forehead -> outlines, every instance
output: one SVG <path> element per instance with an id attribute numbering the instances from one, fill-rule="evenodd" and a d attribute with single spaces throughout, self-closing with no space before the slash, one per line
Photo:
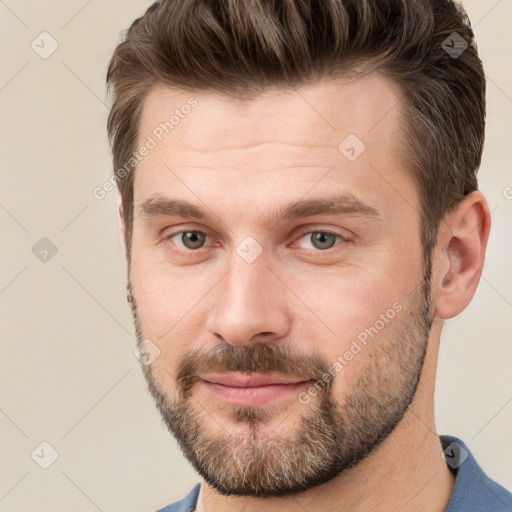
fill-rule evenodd
<path id="1" fill-rule="evenodd" d="M 320 81 L 310 85 L 293 89 L 273 88 L 252 100 L 242 100 L 207 92 L 188 93 L 159 84 L 147 95 L 142 111 L 139 138 L 154 131 L 160 124 L 169 120 L 174 112 L 179 115 L 166 139 L 170 144 L 174 142 L 184 148 L 190 146 L 197 150 L 218 150 L 249 146 L 267 141 L 274 142 L 278 134 L 282 142 L 308 142 L 317 146 L 336 143 L 344 134 L 353 133 L 363 138 L 370 131 L 379 136 L 390 135 L 389 129 L 397 125 L 401 92 L 397 84 L 377 73 L 371 74 L 357 78 L 342 78 Z M 192 98 L 198 103 L 192 110 L 186 107 Z M 187 112 L 191 110 L 190 114 L 179 113 L 180 109 Z"/>
<path id="2" fill-rule="evenodd" d="M 405 180 L 411 186 L 411 178 L 399 163 L 397 141 L 401 133 L 401 91 L 398 85 L 375 72 L 361 77 L 327 80 L 295 89 L 270 89 L 264 94 L 252 100 L 239 100 L 208 92 L 186 92 L 159 85 L 152 89 L 145 100 L 140 121 L 139 148 L 152 138 L 154 146 L 137 166 L 134 189 L 134 199 L 136 206 L 155 194 L 177 189 L 191 197 L 187 183 L 192 183 L 201 194 L 226 193 L 228 184 L 230 195 L 243 195 L 247 201 L 253 195 L 273 192 L 277 201 L 281 195 L 280 188 L 293 183 L 298 194 L 302 191 L 296 186 L 303 181 L 304 192 L 314 184 L 318 194 L 328 191 L 333 185 L 342 184 L 350 194 L 377 196 L 387 185 L 399 190 Z M 392 199 L 388 190 L 379 200 Z M 228 200 L 225 195 L 222 199 L 226 205 Z M 336 172 L 327 172 L 335 167 Z"/>

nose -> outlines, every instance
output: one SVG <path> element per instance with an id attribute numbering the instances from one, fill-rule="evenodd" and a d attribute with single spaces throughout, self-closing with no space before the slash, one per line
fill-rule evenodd
<path id="1" fill-rule="evenodd" d="M 253 344 L 257 342 L 269 342 L 285 338 L 291 329 L 291 315 L 286 303 L 286 288 L 271 269 L 267 265 L 266 261 L 262 256 L 250 264 L 235 255 L 231 262 L 231 269 L 218 285 L 214 288 L 215 292 L 213 296 L 214 304 L 206 326 L 208 332 L 234 346 L 240 346 Z"/>

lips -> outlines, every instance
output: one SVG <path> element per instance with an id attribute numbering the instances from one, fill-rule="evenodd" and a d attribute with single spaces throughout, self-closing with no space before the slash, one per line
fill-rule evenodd
<path id="1" fill-rule="evenodd" d="M 213 398 L 229 404 L 243 406 L 259 406 L 282 399 L 297 396 L 300 390 L 311 383 L 311 379 L 284 377 L 286 376 L 257 374 L 251 375 L 230 373 L 228 374 L 201 374 L 198 381 L 203 389 Z"/>
<path id="2" fill-rule="evenodd" d="M 298 378 L 294 379 L 282 376 L 262 375 L 225 374 L 205 374 L 198 377 L 207 382 L 231 387 L 244 388 L 265 386 L 277 384 L 286 385 L 290 385 L 304 382 L 309 379 Z"/>

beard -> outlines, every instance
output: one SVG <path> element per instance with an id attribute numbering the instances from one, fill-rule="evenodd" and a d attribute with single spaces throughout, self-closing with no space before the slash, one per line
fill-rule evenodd
<path id="1" fill-rule="evenodd" d="M 347 382 L 340 403 L 334 395 L 334 378 L 327 383 L 307 405 L 299 405 L 288 413 L 298 415 L 291 429 L 278 431 L 279 424 L 272 428 L 271 421 L 280 410 L 275 406 L 249 407 L 217 404 L 230 421 L 223 426 L 218 417 L 196 399 L 193 393 L 194 380 L 203 372 L 237 372 L 302 376 L 319 382 L 332 365 L 319 355 L 298 353 L 278 343 L 259 343 L 236 347 L 226 343 L 209 350 L 195 350 L 187 353 L 180 359 L 174 377 L 169 374 L 163 378 L 154 374 L 152 365 L 142 366 L 148 388 L 168 429 L 175 437 L 183 454 L 207 483 L 223 495 L 245 496 L 265 498 L 296 494 L 331 480 L 364 460 L 393 432 L 414 399 L 426 355 L 429 335 L 433 320 L 431 316 L 431 265 L 428 261 L 422 283 L 412 292 L 411 306 L 396 316 L 365 348 L 366 358 L 353 382 Z M 144 338 L 131 288 L 128 281 L 128 300 L 132 309 L 139 347 Z M 170 387 L 169 376 L 175 384 Z"/>

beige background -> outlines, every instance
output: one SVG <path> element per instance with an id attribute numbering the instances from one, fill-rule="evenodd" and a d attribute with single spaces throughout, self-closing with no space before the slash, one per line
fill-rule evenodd
<path id="1" fill-rule="evenodd" d="M 45 0 L 0 0 L 0 139 L 1 149 L 0 226 L 1 237 L 0 310 L 2 349 L 0 364 L 0 511 L 152 511 L 183 496 L 198 480 L 162 424 L 149 396 L 133 350 L 135 345 L 129 308 L 125 300 L 125 265 L 119 242 L 116 191 L 100 202 L 91 193 L 112 173 L 106 134 L 105 73 L 107 62 L 123 30 L 151 4 L 144 0 Z M 439 432 L 456 435 L 467 443 L 488 474 L 512 490 L 512 397 L 510 320 L 512 316 L 512 191 L 510 121 L 512 114 L 512 73 L 510 64 L 512 0 L 493 1 L 469 0 L 465 4 L 472 20 L 488 77 L 488 112 L 487 141 L 479 182 L 491 205 L 493 225 L 483 277 L 473 302 L 460 316 L 446 323 L 442 344 L 436 401 Z M 59 251 L 45 263 L 34 255 L 31 248 L 43 237 L 49 238 Z M 46 60 L 31 48 L 32 41 L 47 50 L 51 48 L 49 36 L 39 36 L 44 30 L 51 34 L 60 47 Z M 58 459 L 46 470 L 32 459 L 49 462 L 50 449 L 38 446 L 45 440 L 58 452 Z"/>

